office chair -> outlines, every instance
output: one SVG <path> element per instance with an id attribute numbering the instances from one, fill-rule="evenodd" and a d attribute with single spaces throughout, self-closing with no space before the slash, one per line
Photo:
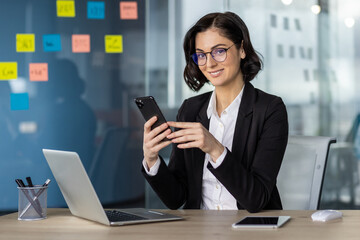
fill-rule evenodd
<path id="1" fill-rule="evenodd" d="M 359 146 L 360 134 L 359 128 L 360 122 L 360 113 L 355 118 L 352 126 L 344 141 L 336 144 L 331 150 L 329 155 L 328 164 L 325 176 L 326 181 L 323 187 L 323 198 L 322 203 L 326 208 L 345 209 L 353 209 L 357 208 L 356 199 L 357 192 L 356 190 L 360 183 L 359 169 L 360 151 L 360 144 Z"/>
<path id="2" fill-rule="evenodd" d="M 89 170 L 89 177 L 102 204 L 105 205 L 110 205 L 119 204 L 135 200 L 144 195 L 144 180 L 140 170 L 141 164 L 141 157 L 134 156 L 129 146 L 129 138 L 131 134 L 131 129 L 127 128 L 109 128 L 106 133 L 103 141 L 99 149 Z"/>
<path id="3" fill-rule="evenodd" d="M 319 209 L 319 206 L 324 177 L 330 144 L 335 143 L 337 139 L 330 137 L 308 136 L 289 136 L 288 143 L 280 170 L 277 179 L 277 184 L 284 210 L 315 210 Z"/>

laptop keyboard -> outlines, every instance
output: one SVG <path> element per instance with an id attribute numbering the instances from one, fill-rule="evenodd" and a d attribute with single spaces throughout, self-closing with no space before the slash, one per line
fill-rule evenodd
<path id="1" fill-rule="evenodd" d="M 130 214 L 124 212 L 113 210 L 112 210 L 105 211 L 105 212 L 110 222 L 130 221 L 144 220 L 148 218 L 141 217 L 136 215 Z"/>

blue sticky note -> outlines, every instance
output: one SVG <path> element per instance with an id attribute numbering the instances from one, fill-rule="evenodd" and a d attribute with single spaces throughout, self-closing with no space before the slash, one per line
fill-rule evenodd
<path id="1" fill-rule="evenodd" d="M 45 52 L 49 52 L 60 51 L 62 50 L 60 34 L 50 34 L 46 35 L 43 35 L 43 47 Z"/>
<path id="2" fill-rule="evenodd" d="M 105 17 L 105 4 L 104 2 L 96 1 L 89 1 L 87 4 L 87 15 L 88 19 L 104 19 Z"/>
<path id="3" fill-rule="evenodd" d="M 11 110 L 28 110 L 29 108 L 29 97 L 28 93 L 11 93 L 10 98 L 11 106 Z"/>

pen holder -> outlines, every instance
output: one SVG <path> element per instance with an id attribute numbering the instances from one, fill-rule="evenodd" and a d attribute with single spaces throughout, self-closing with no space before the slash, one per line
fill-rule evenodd
<path id="1" fill-rule="evenodd" d="M 47 215 L 47 186 L 37 185 L 33 187 L 18 187 L 19 195 L 18 216 L 18 220 L 38 220 L 45 219 Z"/>

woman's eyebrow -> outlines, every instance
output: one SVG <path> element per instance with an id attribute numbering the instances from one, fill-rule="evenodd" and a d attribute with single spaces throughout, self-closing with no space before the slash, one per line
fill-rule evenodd
<path id="1" fill-rule="evenodd" d="M 211 50 L 212 50 L 221 46 L 226 46 L 226 44 L 223 44 L 221 43 L 216 45 L 212 47 L 211 46 Z M 203 52 L 205 51 L 199 48 L 197 48 L 194 50 Z"/>

